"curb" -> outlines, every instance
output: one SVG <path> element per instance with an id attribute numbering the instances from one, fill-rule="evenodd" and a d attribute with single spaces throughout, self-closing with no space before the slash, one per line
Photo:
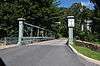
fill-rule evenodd
<path id="1" fill-rule="evenodd" d="M 79 56 L 84 59 L 88 62 L 91 62 L 95 64 L 100 65 L 100 61 L 90 58 L 80 53 L 70 45 L 69 46 L 72 50 L 74 52 Z"/>

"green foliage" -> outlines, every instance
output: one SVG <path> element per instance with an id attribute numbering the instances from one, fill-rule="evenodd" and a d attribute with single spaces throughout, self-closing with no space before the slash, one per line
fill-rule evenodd
<path id="1" fill-rule="evenodd" d="M 94 15 L 94 10 L 91 10 L 85 6 L 84 6 L 80 3 L 74 3 L 68 10 L 67 8 L 65 13 L 68 15 L 74 15 L 75 17 L 75 27 L 74 31 L 76 33 L 73 35 L 76 35 L 78 39 L 86 41 L 93 41 L 91 42 L 95 41 L 96 38 L 92 32 L 88 31 L 86 29 L 86 25 L 85 26 L 84 31 L 81 31 L 81 24 L 85 24 L 87 23 L 84 22 L 84 20 L 93 19 Z M 96 25 L 92 24 L 92 26 L 93 27 Z M 95 29 L 92 28 L 92 30 L 92 31 Z M 94 21 L 93 20 L 93 22 L 94 22 Z M 97 31 L 97 28 L 96 29 Z"/>
<path id="2" fill-rule="evenodd" d="M 98 0 L 90 0 L 95 4 L 94 8 L 95 6 L 94 14 L 95 12 L 94 16 L 93 20 L 94 18 L 94 24 L 92 25 L 94 25 L 93 29 L 94 27 L 94 32 L 99 33 L 100 33 L 100 1 Z M 100 37 L 100 34 L 98 34 L 99 35 Z"/>
<path id="3" fill-rule="evenodd" d="M 85 41 L 91 42 L 95 42 L 96 36 L 95 38 L 95 34 L 94 36 L 91 32 L 86 31 L 88 32 L 83 32 L 81 31 L 78 35 L 79 38 L 78 39 Z"/>
<path id="4" fill-rule="evenodd" d="M 55 0 L 7 0 L 3 1 L 0 1 L 0 30 L 6 31 L 7 36 L 12 33 L 11 31 L 19 30 L 15 28 L 17 27 L 18 29 L 18 25 L 17 18 L 22 17 L 26 19 L 26 21 L 27 21 L 32 24 L 44 27 L 45 28 L 50 30 L 54 30 L 56 28 L 50 27 L 56 22 L 60 20 L 60 17 L 58 16 L 61 16 L 61 11 L 57 6 L 58 2 Z M 10 28 L 11 28 L 11 30 L 7 29 Z"/>
<path id="5" fill-rule="evenodd" d="M 59 37 L 63 36 L 66 37 L 67 35 L 67 31 L 68 29 L 66 21 L 63 19 L 66 19 L 65 16 L 70 15 L 74 15 L 75 17 L 75 33 L 76 35 L 80 35 L 80 37 L 84 37 L 83 41 L 87 36 L 83 31 L 82 34 L 80 30 L 81 24 L 82 23 L 84 19 L 88 19 L 92 18 L 93 14 L 94 15 L 92 10 L 89 9 L 84 6 L 81 5 L 81 3 L 75 3 L 69 8 L 61 8 L 56 6 L 60 3 L 56 0 L 2 0 L 4 1 L 0 1 L 0 31 L 4 31 L 5 34 L 3 35 L 9 36 L 16 31 L 18 31 L 18 25 L 17 18 L 22 17 L 26 19 L 26 21 L 27 21 L 32 24 L 39 26 L 41 26 L 47 29 L 54 31 L 57 36 Z M 56 22 L 61 22 L 61 24 L 57 24 Z M 81 7 L 83 10 L 83 12 L 80 11 Z"/>
<path id="6" fill-rule="evenodd" d="M 85 40 L 87 40 L 87 33 L 83 32 L 80 32 L 79 35 L 80 39 L 84 41 Z"/>
<path id="7" fill-rule="evenodd" d="M 76 50 L 84 55 L 97 60 L 100 60 L 100 52 L 96 52 L 91 50 L 87 48 L 74 45 L 74 47 Z"/>

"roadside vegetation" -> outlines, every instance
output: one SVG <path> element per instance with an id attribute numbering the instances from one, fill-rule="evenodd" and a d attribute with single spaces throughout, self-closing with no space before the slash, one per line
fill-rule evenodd
<path id="1" fill-rule="evenodd" d="M 1 1 L 0 2 L 0 9 L 1 7 L 0 12 L 0 38 L 7 37 L 11 37 L 13 33 L 14 34 L 16 34 L 12 37 L 18 36 L 18 32 L 15 31 L 18 31 L 18 24 L 17 20 L 20 16 L 21 17 L 25 18 L 27 22 L 35 25 L 43 27 L 49 30 L 53 30 L 51 31 L 55 32 L 56 37 L 64 37 L 68 36 L 67 33 L 68 32 L 67 19 L 66 17 L 69 15 L 71 15 L 75 16 L 75 28 L 74 33 L 75 31 L 75 36 L 77 36 L 81 39 L 80 37 L 83 36 L 85 37 L 85 36 L 84 36 L 83 32 L 85 32 L 85 35 L 87 34 L 86 32 L 88 31 L 84 30 L 82 33 L 81 31 L 81 26 L 82 22 L 84 25 L 84 20 L 93 20 L 93 24 L 90 26 L 92 27 L 91 30 L 91 36 L 90 33 L 88 35 L 91 37 L 86 37 L 90 41 L 93 39 L 96 39 L 98 36 L 98 40 L 100 35 L 99 33 L 100 33 L 99 27 L 100 29 L 100 18 L 99 20 L 100 15 L 100 11 L 97 7 L 96 5 L 94 10 L 93 8 L 92 10 L 87 7 L 86 6 L 81 4 L 82 3 L 73 3 L 72 6 L 68 7 L 69 8 L 63 7 L 59 7 L 57 6 L 61 3 L 57 0 L 29 0 L 25 1 L 27 0 L 3 0 Z M 95 3 L 95 0 L 93 0 L 93 3 Z M 59 24 L 56 22 L 60 22 Z M 92 39 L 89 39 L 91 38 L 92 36 Z M 93 36 L 95 35 L 96 37 Z M 87 28 L 83 28 L 85 29 Z"/>
<path id="2" fill-rule="evenodd" d="M 92 58 L 96 60 L 100 60 L 100 52 L 97 52 L 85 47 L 78 46 L 74 44 L 73 47 L 80 53 L 88 57 Z"/>
<path id="3" fill-rule="evenodd" d="M 32 24 L 42 27 L 44 27 L 46 29 L 53 31 L 55 33 L 55 37 L 57 38 L 62 37 L 66 37 L 68 36 L 67 32 L 68 34 L 68 29 L 67 16 L 71 15 L 75 16 L 75 21 L 74 36 L 76 39 L 84 41 L 91 42 L 95 44 L 96 42 L 96 44 L 100 44 L 100 8 L 99 1 L 97 0 L 89 0 L 91 1 L 95 4 L 94 9 L 90 9 L 84 5 L 81 4 L 83 3 L 74 3 L 69 7 L 68 8 L 64 7 L 59 7 L 57 6 L 61 3 L 57 0 L 4 0 L 0 1 L 0 16 L 1 14 L 0 19 L 0 39 L 6 37 L 18 37 L 18 23 L 17 19 L 21 17 L 26 19 L 26 22 Z M 84 21 L 87 20 L 92 20 L 93 22 L 90 26 L 91 30 L 89 32 L 87 29 L 86 23 Z M 82 23 L 84 25 L 84 29 L 82 32 L 81 27 Z M 35 28 L 34 29 L 33 34 L 35 34 L 37 32 Z"/>

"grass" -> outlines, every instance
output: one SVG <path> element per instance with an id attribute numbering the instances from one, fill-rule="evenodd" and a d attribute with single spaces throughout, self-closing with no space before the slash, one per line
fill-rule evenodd
<path id="1" fill-rule="evenodd" d="M 100 42 L 93 42 L 95 43 L 100 45 Z"/>
<path id="2" fill-rule="evenodd" d="M 100 60 L 100 52 L 93 51 L 87 48 L 74 45 L 72 46 L 80 53 L 88 57 L 92 58 L 96 60 Z"/>
<path id="3" fill-rule="evenodd" d="M 100 44 L 100 39 L 94 39 L 97 40 L 93 43 Z"/>

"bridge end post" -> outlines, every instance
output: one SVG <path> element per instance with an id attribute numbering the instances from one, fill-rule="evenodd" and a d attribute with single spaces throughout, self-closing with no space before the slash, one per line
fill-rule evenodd
<path id="1" fill-rule="evenodd" d="M 74 44 L 73 41 L 73 29 L 75 26 L 74 22 L 75 24 L 74 16 L 67 16 L 68 22 L 69 34 L 69 39 L 68 44 Z"/>
<path id="2" fill-rule="evenodd" d="M 26 20 L 23 18 L 19 18 L 17 19 L 19 22 L 19 32 L 18 37 L 18 41 L 17 45 L 21 45 L 23 34 L 23 22 Z"/>

